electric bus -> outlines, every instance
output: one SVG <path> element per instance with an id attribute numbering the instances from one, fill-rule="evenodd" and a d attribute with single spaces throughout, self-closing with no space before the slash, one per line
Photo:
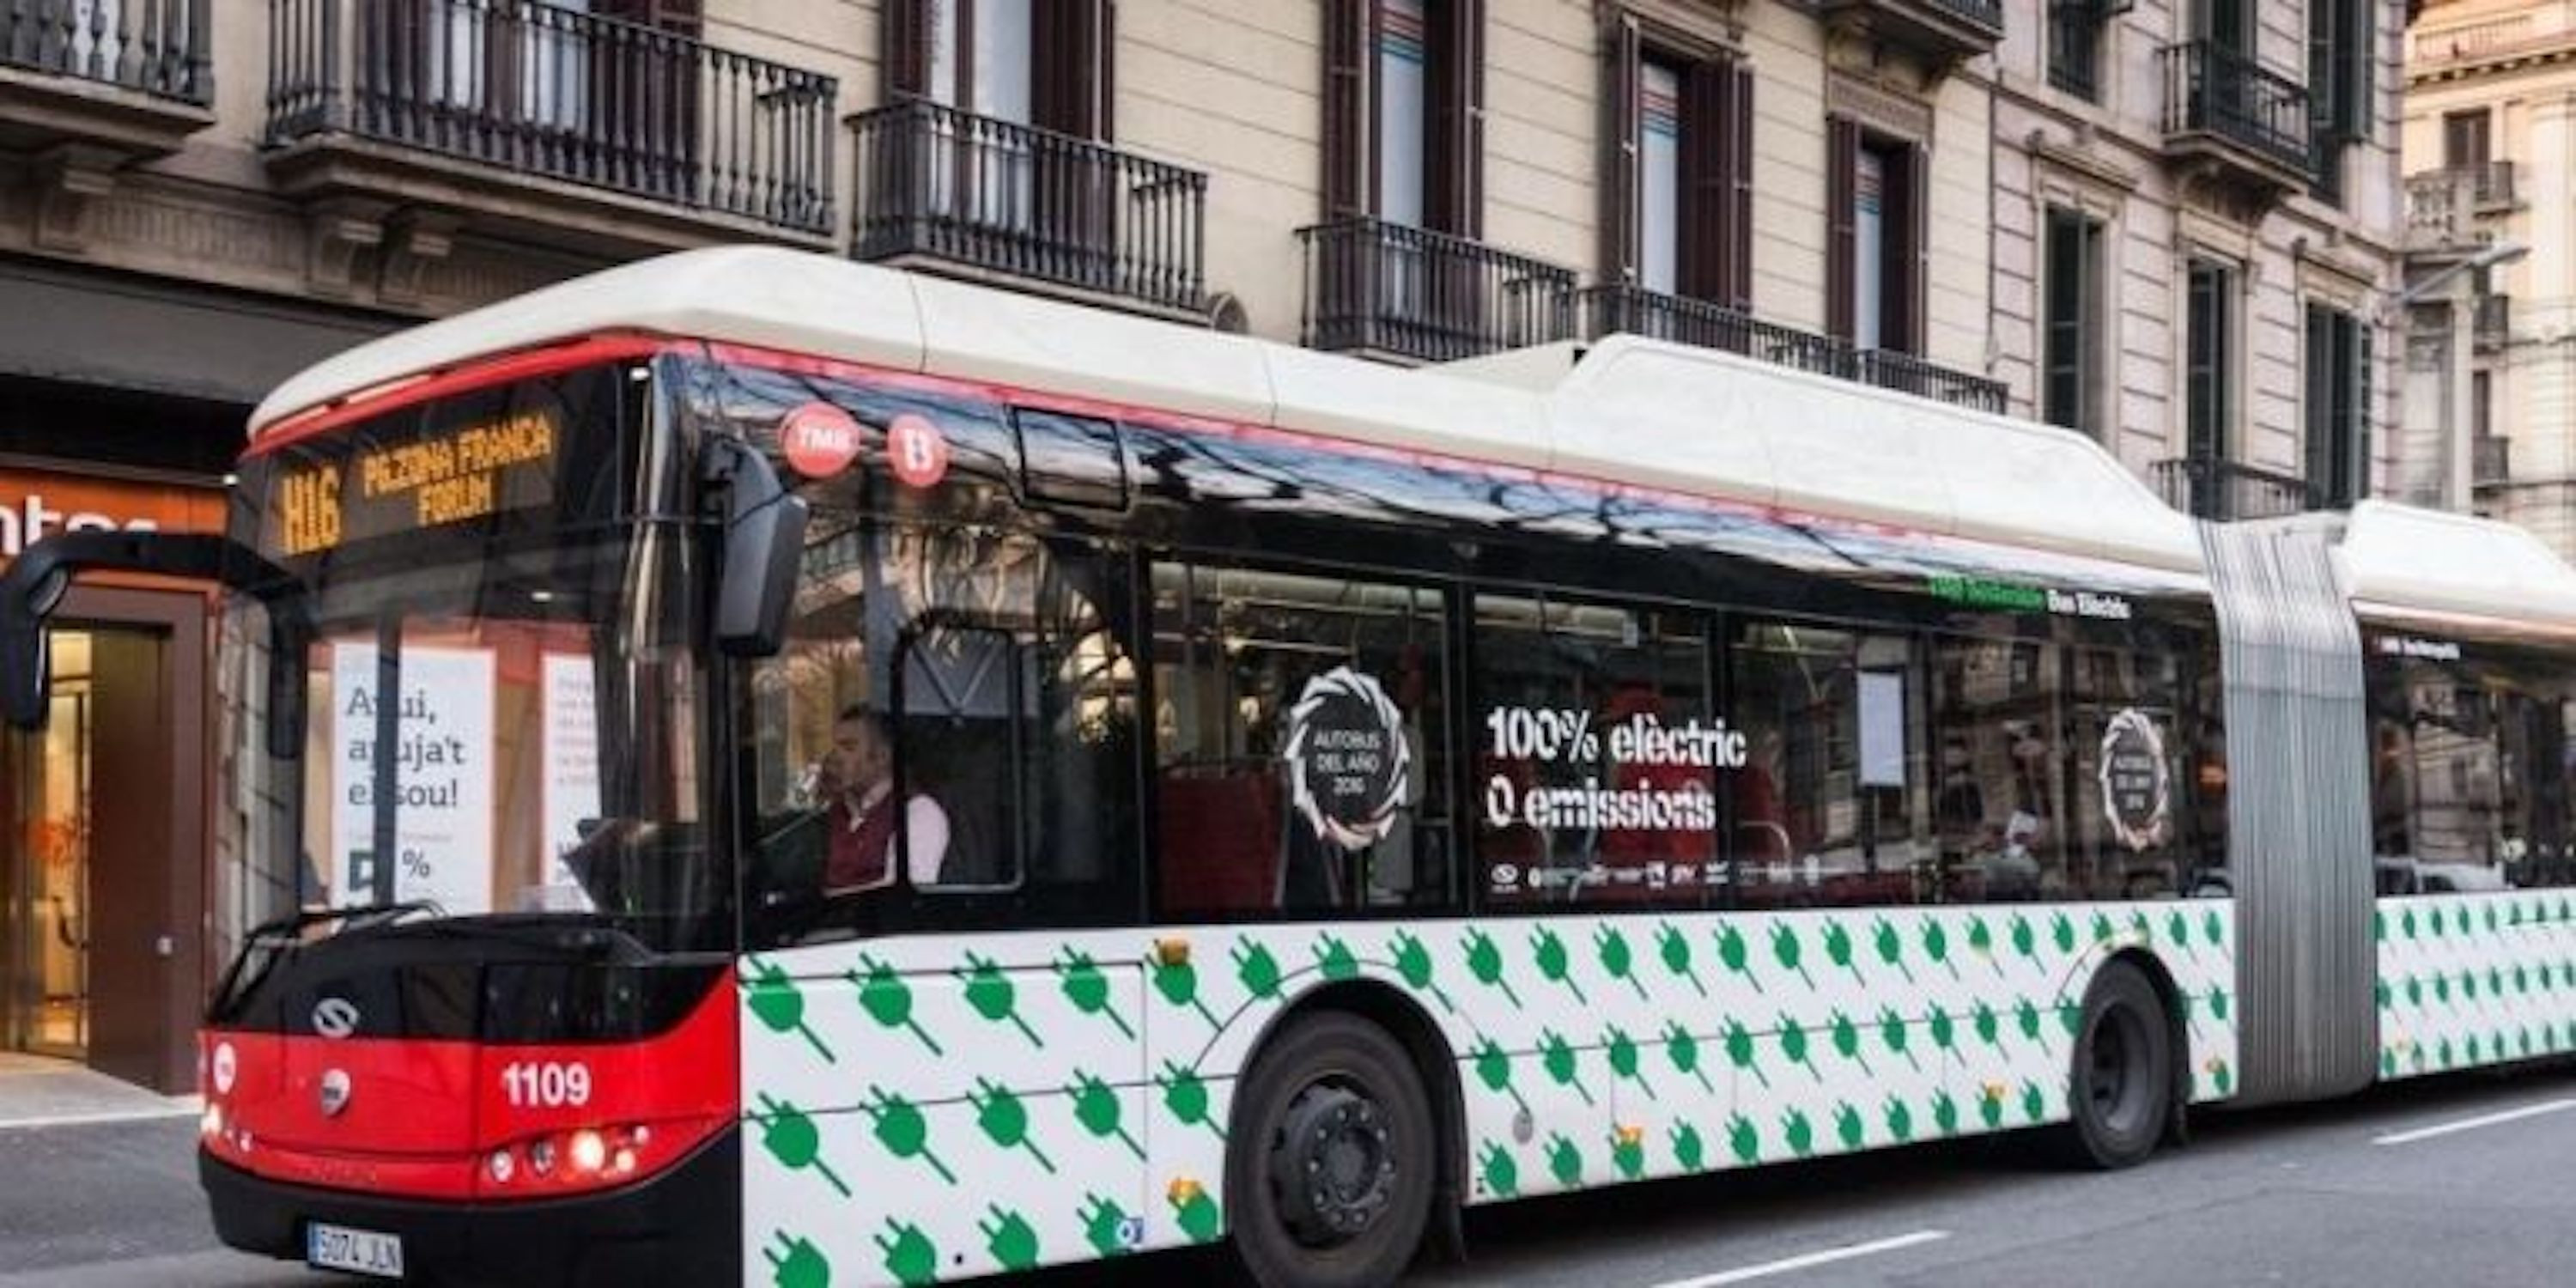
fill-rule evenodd
<path id="1" fill-rule="evenodd" d="M 2139 1164 L 2203 1108 L 2335 1095 L 2387 1078 L 2531 1059 L 2576 1047 L 2568 717 L 2576 697 L 2576 574 L 2515 529 L 2380 504 L 2275 523 L 2195 525 L 2084 437 L 1722 352 L 1624 335 L 1411 371 L 780 249 L 720 247 L 614 269 L 362 346 L 291 379 L 254 413 L 223 536 L 73 532 L 36 544 L 0 580 L 0 695 L 13 722 L 42 720 L 46 615 L 84 569 L 186 574 L 221 587 L 214 927 L 230 959 L 200 1033 L 203 1189 L 226 1244 L 366 1277 L 537 1283 L 929 1284 L 1224 1241 L 1254 1282 L 1297 1287 L 1387 1284 L 1427 1245 L 1455 1248 L 1465 1206 L 1988 1133 L 2044 1128 L 2082 1165 Z"/>

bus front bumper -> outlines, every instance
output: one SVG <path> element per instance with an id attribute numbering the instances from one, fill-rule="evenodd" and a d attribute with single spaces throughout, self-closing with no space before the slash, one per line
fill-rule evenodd
<path id="1" fill-rule="evenodd" d="M 406 1282 L 514 1285 L 738 1284 L 741 1275 L 739 1130 L 728 1126 L 671 1167 L 633 1184 L 594 1194 L 510 1203 L 426 1201 L 286 1184 L 254 1175 L 199 1149 L 199 1172 L 220 1240 L 242 1251 L 302 1262 L 309 1225 L 317 1222 L 400 1237 Z"/>

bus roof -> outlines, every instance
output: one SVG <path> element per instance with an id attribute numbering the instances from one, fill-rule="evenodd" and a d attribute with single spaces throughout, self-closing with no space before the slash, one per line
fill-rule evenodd
<path id="1" fill-rule="evenodd" d="M 291 417 L 485 357 L 597 334 L 638 333 L 730 343 L 1022 388 L 1782 509 L 2194 573 L 2203 566 L 2194 528 L 2100 446 L 2079 434 L 1699 348 L 1622 336 L 1587 345 L 1565 343 L 1417 371 L 782 248 L 743 246 L 687 251 L 600 272 L 361 345 L 289 379 L 253 415 L 254 439 Z"/>
<path id="2" fill-rule="evenodd" d="M 2348 595 L 2364 613 L 2403 615 L 2422 612 L 2479 618 L 2509 628 L 2520 624 L 2576 629 L 2576 572 L 2534 534 L 2516 525 L 2472 516 L 2375 501 L 2362 501 L 2343 522 L 2337 552 Z"/>

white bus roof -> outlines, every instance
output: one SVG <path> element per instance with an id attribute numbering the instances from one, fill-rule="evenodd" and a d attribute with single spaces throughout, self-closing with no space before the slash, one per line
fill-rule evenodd
<path id="1" fill-rule="evenodd" d="M 2533 533 L 2516 525 L 2470 516 L 2373 501 L 2358 503 L 2344 522 L 2336 551 L 2348 597 L 2365 613 L 2404 615 L 2411 613 L 2468 616 L 2505 624 L 2576 628 L 2576 572 Z"/>
<path id="2" fill-rule="evenodd" d="M 2095 442 L 2072 433 L 1723 353 L 1624 336 L 1585 346 L 1565 344 L 1417 371 L 797 251 L 746 246 L 689 251 L 615 268 L 366 343 L 289 379 L 255 411 L 253 437 L 292 416 L 490 355 L 604 333 L 644 333 L 732 343 L 1298 431 L 1870 523 L 2195 573 L 2203 566 L 2194 528 Z"/>

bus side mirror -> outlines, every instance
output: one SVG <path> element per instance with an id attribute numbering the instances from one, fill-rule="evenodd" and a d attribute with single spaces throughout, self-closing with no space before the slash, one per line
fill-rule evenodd
<path id="1" fill-rule="evenodd" d="M 22 579 L 13 574 L 24 565 L 23 559 L 0 584 L 0 595 L 6 595 L 6 604 L 0 604 L 0 691 L 0 713 L 10 727 L 30 731 L 43 728 L 48 710 L 49 672 L 45 623 L 69 587 L 69 571 L 58 569 L 45 576 Z"/>
<path id="2" fill-rule="evenodd" d="M 778 653 L 785 640 L 803 553 L 808 504 L 787 491 L 765 454 L 737 439 L 712 438 L 706 440 L 700 478 L 708 486 L 722 489 L 724 537 L 715 620 L 716 645 L 728 655 L 760 658 Z"/>

